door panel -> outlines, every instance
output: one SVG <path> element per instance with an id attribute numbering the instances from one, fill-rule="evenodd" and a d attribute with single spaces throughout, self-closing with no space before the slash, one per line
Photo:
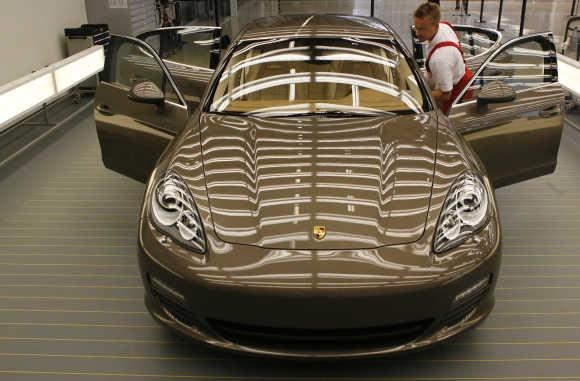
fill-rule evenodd
<path id="1" fill-rule="evenodd" d="M 183 128 L 189 117 L 189 112 L 181 95 L 160 59 L 151 47 L 141 41 L 132 38 L 113 35 L 107 54 L 104 72 L 95 97 L 95 120 L 103 161 L 107 168 L 142 182 L 146 181 L 156 162 L 168 143 Z M 165 98 L 160 104 L 141 103 L 129 98 L 132 86 L 143 81 L 149 81 L 163 91 Z"/>
<path id="2" fill-rule="evenodd" d="M 565 92 L 557 81 L 557 67 L 555 47 L 550 34 L 539 34 L 512 40 L 493 53 L 477 72 L 469 86 L 469 90 L 453 105 L 449 116 L 452 123 L 463 135 L 482 160 L 495 187 L 506 185 L 553 172 L 556 164 L 564 116 L 563 111 Z M 483 86 L 502 81 L 516 92 L 516 100 L 484 104 L 478 98 Z"/>
<path id="3" fill-rule="evenodd" d="M 152 46 L 163 60 L 179 89 L 184 96 L 188 106 L 192 111 L 197 107 L 219 61 L 220 55 L 221 28 L 205 26 L 203 27 L 179 27 L 161 28 L 141 34 L 137 37 Z"/>

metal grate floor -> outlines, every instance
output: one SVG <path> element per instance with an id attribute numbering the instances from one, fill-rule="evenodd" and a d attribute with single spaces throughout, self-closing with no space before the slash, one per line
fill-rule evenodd
<path id="1" fill-rule="evenodd" d="M 560 153 L 560 161 L 555 174 L 498 190 L 504 237 L 504 256 L 495 309 L 483 325 L 448 344 L 415 354 L 386 359 L 307 364 L 238 356 L 206 349 L 176 337 L 153 321 L 145 310 L 135 255 L 136 226 L 143 185 L 115 174 L 102 166 L 92 115 L 88 111 L 75 120 L 72 128 L 0 181 L 0 368 L 0 380 L 296 380 L 404 380 L 580 380 L 580 166 L 580 132 L 566 126 Z"/>

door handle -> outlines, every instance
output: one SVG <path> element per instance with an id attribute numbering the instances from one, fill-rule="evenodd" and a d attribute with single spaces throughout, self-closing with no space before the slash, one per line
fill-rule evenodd
<path id="1" fill-rule="evenodd" d="M 96 106 L 97 111 L 98 111 L 102 114 L 108 116 L 112 116 L 113 114 L 113 113 L 106 104 L 100 104 Z"/>

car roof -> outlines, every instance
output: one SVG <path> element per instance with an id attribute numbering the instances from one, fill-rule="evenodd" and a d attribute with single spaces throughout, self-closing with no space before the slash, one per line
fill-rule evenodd
<path id="1" fill-rule="evenodd" d="M 389 27 L 381 21 L 371 17 L 344 15 L 323 15 L 290 15 L 261 18 L 249 23 L 240 34 L 240 41 L 280 38 L 297 37 L 347 37 L 381 39 L 387 39 L 392 40 L 396 38 L 395 35 Z"/>

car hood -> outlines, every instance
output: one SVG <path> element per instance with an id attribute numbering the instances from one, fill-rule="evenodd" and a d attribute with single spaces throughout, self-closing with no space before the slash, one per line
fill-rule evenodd
<path id="1" fill-rule="evenodd" d="M 332 249 L 367 249 L 416 241 L 423 234 L 430 200 L 434 168 L 437 126 L 435 114 L 345 118 L 296 117 L 290 118 L 263 118 L 202 114 L 200 121 L 203 163 L 212 219 L 217 237 L 225 242 L 277 249 L 327 250 Z M 316 238 L 313 231 L 324 228 L 325 236 Z"/>

